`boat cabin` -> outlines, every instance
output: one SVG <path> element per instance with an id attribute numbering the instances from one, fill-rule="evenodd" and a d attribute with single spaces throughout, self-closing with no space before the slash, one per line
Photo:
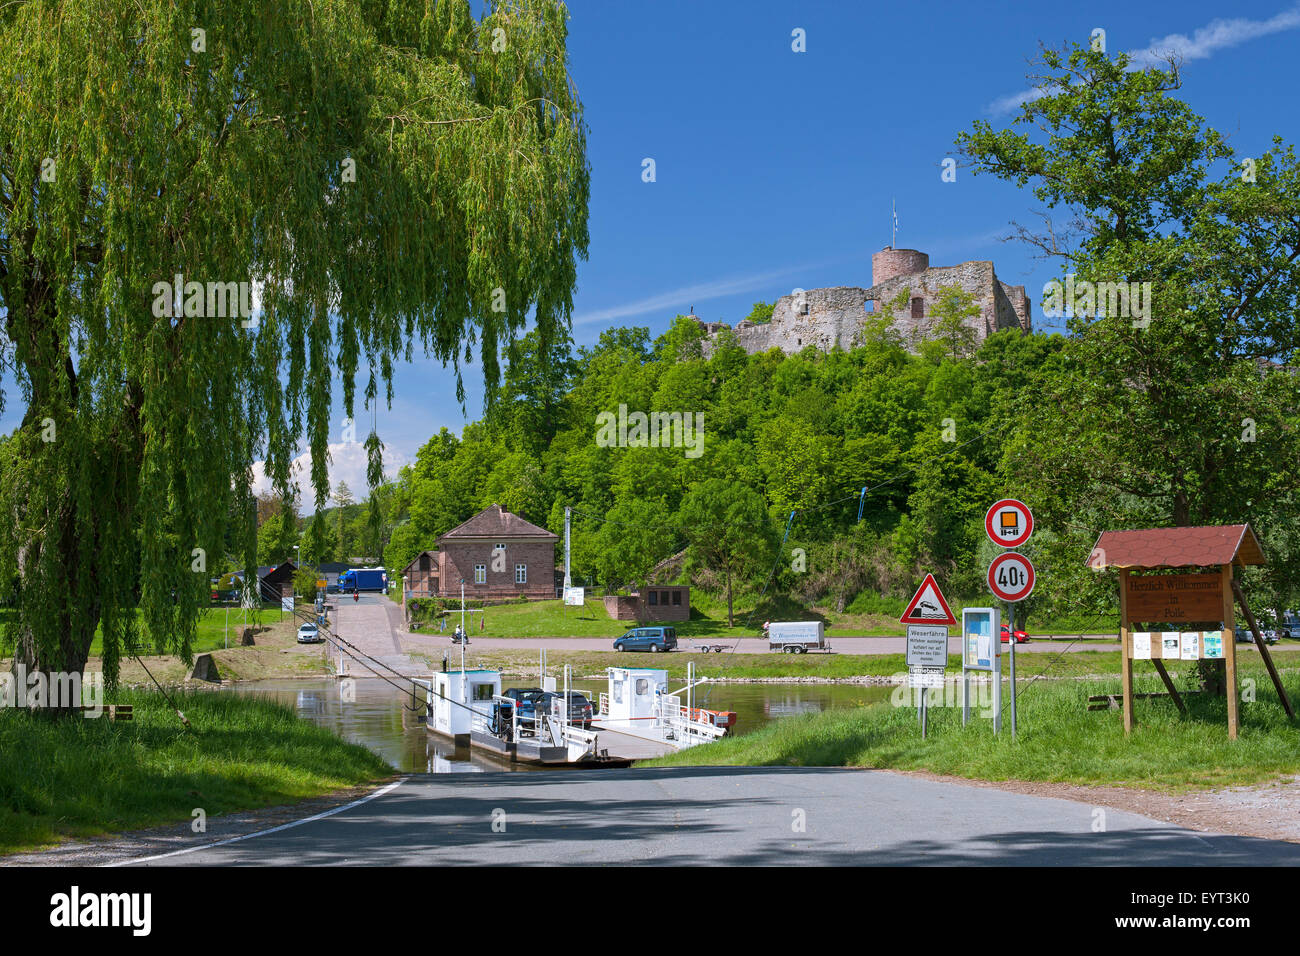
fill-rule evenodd
<path id="1" fill-rule="evenodd" d="M 608 705 L 607 719 L 614 721 L 627 720 L 648 720 L 657 717 L 658 695 L 667 691 L 667 671 L 663 669 L 635 668 L 608 668 L 608 689 L 606 701 Z"/>
<path id="2" fill-rule="evenodd" d="M 469 746 L 471 729 L 475 713 L 490 718 L 494 705 L 494 699 L 502 693 L 500 671 L 481 669 L 467 669 L 434 673 L 427 696 L 428 710 L 427 722 L 430 729 L 455 741 L 457 745 Z"/>

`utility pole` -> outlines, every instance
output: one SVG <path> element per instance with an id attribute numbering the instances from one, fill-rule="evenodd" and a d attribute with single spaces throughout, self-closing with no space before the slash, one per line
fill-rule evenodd
<path id="1" fill-rule="evenodd" d="M 565 513 L 564 540 L 565 543 L 564 558 L 564 569 L 563 588 L 566 595 L 571 587 L 570 532 L 570 525 L 571 507 L 565 506 Z"/>

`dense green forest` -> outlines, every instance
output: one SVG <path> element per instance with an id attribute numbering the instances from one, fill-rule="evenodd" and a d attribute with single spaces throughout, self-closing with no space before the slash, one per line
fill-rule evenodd
<path id="1" fill-rule="evenodd" d="M 1000 495 L 1023 495 L 1040 515 L 1040 529 L 1030 547 L 1041 574 L 1030 608 L 1047 614 L 1106 608 L 1113 602 L 1114 582 L 1083 568 L 1097 534 L 1122 503 L 1106 487 L 1066 499 L 1053 494 L 1028 460 L 1026 445 L 1046 423 L 1038 412 L 1073 373 L 1065 336 L 999 332 L 965 355 L 938 338 L 921 342 L 911 351 L 866 314 L 867 343 L 849 351 L 747 354 L 726 336 L 708 359 L 701 357 L 699 324 L 680 315 L 667 333 L 652 341 L 646 328 L 613 328 L 575 355 L 565 343 L 543 352 L 536 334 L 520 340 L 490 413 L 457 436 L 443 429 L 420 450 L 416 462 L 381 490 L 389 536 L 383 560 L 395 573 L 441 534 L 493 502 L 560 533 L 565 505 L 573 508 L 572 554 L 574 581 L 614 588 L 645 579 L 660 562 L 685 550 L 685 562 L 670 562 L 658 573 L 723 593 L 729 569 L 738 592 L 778 594 L 809 604 L 870 606 L 872 596 L 907 597 L 924 571 L 933 571 L 946 589 L 964 598 L 979 596 L 992 547 L 983 538 L 983 512 Z M 598 416 L 619 407 L 702 414 L 703 453 L 692 459 L 682 447 L 603 447 L 595 441 Z M 1285 603 L 1290 597 L 1285 573 L 1290 528 L 1255 521 L 1276 563 L 1269 602 Z M 1126 513 L 1133 522 L 1165 523 L 1135 498 Z M 1244 518 L 1270 512 L 1261 501 Z"/>

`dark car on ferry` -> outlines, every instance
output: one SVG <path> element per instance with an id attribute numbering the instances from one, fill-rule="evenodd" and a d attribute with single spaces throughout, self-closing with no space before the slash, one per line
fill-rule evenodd
<path id="1" fill-rule="evenodd" d="M 593 706 L 584 693 L 572 692 L 569 696 L 569 722 L 589 730 L 594 714 Z M 564 698 L 565 694 L 558 692 L 546 692 L 538 699 L 543 713 L 552 713 L 555 708 L 553 701 Z"/>
<path id="2" fill-rule="evenodd" d="M 614 641 L 613 648 L 617 651 L 639 651 L 662 652 L 677 649 L 677 640 L 675 629 L 671 627 L 642 627 L 631 629 Z"/>

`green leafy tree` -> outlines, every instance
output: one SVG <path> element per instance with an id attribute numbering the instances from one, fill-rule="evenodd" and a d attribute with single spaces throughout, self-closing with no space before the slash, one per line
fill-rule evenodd
<path id="1" fill-rule="evenodd" d="M 293 546 L 299 542 L 299 535 L 296 518 L 291 510 L 284 510 L 267 519 L 258 531 L 257 538 L 257 563 L 266 566 L 273 566 L 294 558 Z"/>
<path id="2" fill-rule="evenodd" d="M 761 302 L 755 302 L 752 307 L 750 312 L 746 317 L 747 320 L 756 324 L 764 324 L 771 321 L 774 313 L 775 303 Z"/>
<path id="3" fill-rule="evenodd" d="M 980 309 L 973 294 L 956 286 L 946 286 L 941 288 L 935 302 L 931 305 L 924 329 L 924 335 L 932 343 L 942 347 L 943 355 L 956 363 L 968 357 L 976 350 L 978 344 L 976 332 L 966 321 L 980 316 Z"/>
<path id="4" fill-rule="evenodd" d="M 316 566 L 332 560 L 339 551 L 339 544 L 336 531 L 324 515 L 317 513 L 309 521 L 305 532 L 302 536 L 299 554 L 301 561 L 306 565 Z"/>
<path id="5" fill-rule="evenodd" d="M 121 653 L 130 649 L 136 592 L 146 629 L 188 659 L 209 574 L 192 570 L 194 548 L 220 553 L 225 516 L 252 508 L 251 465 L 263 459 L 276 492 L 286 493 L 300 434 L 309 439 L 315 500 L 326 501 L 332 381 L 342 378 L 345 413 L 352 416 L 359 365 L 372 401 L 414 344 L 453 368 L 462 402 L 461 366 L 474 342 L 490 391 L 499 376 L 498 354 L 532 316 L 543 335 L 556 335 L 570 318 L 577 257 L 586 253 L 589 177 L 582 110 L 568 72 L 566 9 L 556 0 L 502 0 L 475 17 L 468 1 L 287 0 L 273 5 L 234 3 L 194 8 L 161 0 L 53 2 L 0 8 L 0 52 L 5 93 L 0 103 L 0 308 L 27 408 L 0 477 L 0 578 L 16 573 L 22 582 L 13 636 L 17 659 L 36 672 L 81 671 L 98 626 L 102 626 L 104 676 L 114 682 Z M 367 440 L 371 485 L 379 483 L 381 446 L 373 433 Z M 243 306 L 256 282 L 261 310 L 254 325 Z M 251 524 L 242 535 L 244 562 L 256 558 Z"/>
<path id="6" fill-rule="evenodd" d="M 352 491 L 344 481 L 340 481 L 331 496 L 336 505 L 335 521 L 336 525 L 335 533 L 338 544 L 337 559 L 341 561 L 347 561 L 352 551 L 355 539 L 353 534 L 353 530 L 349 522 L 349 509 L 356 504 Z"/>
<path id="7" fill-rule="evenodd" d="M 1025 186 L 1078 230 L 1017 228 L 1019 235 L 1060 266 L 1062 284 L 1046 291 L 1045 309 L 1062 304 L 1072 333 L 1058 358 L 1019 390 L 1027 400 L 1004 464 L 1046 523 L 1060 529 L 1056 559 L 1063 587 L 1086 588 L 1092 576 L 1081 567 L 1099 529 L 1237 522 L 1267 514 L 1269 521 L 1294 524 L 1297 514 L 1268 507 L 1273 502 L 1295 503 L 1300 471 L 1284 465 L 1300 457 L 1298 380 L 1278 363 L 1294 362 L 1300 345 L 1296 290 L 1300 287 L 1300 171 L 1292 147 L 1280 143 L 1243 163 L 1219 134 L 1171 93 L 1180 87 L 1177 65 L 1135 70 L 1127 58 L 1078 48 L 1043 54 L 1042 97 L 1026 102 L 1012 129 L 997 130 L 980 120 L 958 142 L 977 170 Z"/>
<path id="8" fill-rule="evenodd" d="M 761 496 L 751 488 L 719 478 L 711 478 L 694 486 L 683 501 L 680 513 L 681 530 L 686 535 L 693 560 L 724 576 L 728 611 L 728 626 L 734 626 L 733 584 L 736 578 L 753 573 L 773 560 L 777 541 L 774 527 Z"/>

